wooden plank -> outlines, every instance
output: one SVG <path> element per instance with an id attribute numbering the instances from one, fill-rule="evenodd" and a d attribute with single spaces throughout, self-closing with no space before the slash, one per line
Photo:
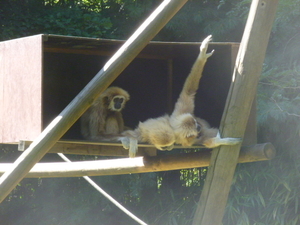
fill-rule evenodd
<path id="1" fill-rule="evenodd" d="M 90 155 L 113 156 L 119 156 L 128 157 L 128 150 L 124 149 L 121 143 L 113 142 L 94 142 L 82 140 L 60 140 L 50 149 L 48 153 L 60 153 L 69 154 Z M 137 156 L 155 156 L 157 151 L 155 147 L 151 145 L 147 144 L 140 144 Z M 21 140 L 18 145 L 18 150 L 23 151 L 28 148 L 32 141 L 27 141 Z"/>
<path id="2" fill-rule="evenodd" d="M 237 58 L 230 91 L 228 96 L 226 105 L 221 123 L 221 135 L 224 137 L 243 137 L 251 107 L 256 93 L 256 90 L 264 59 L 270 33 L 275 16 L 278 0 L 253 0 L 250 10 L 244 33 Z M 194 216 L 193 225 L 221 225 L 227 200 L 239 154 L 239 146 L 221 146 L 220 148 L 214 149 L 204 187 L 201 194 L 197 209 Z"/>
<path id="3" fill-rule="evenodd" d="M 245 146 L 252 145 L 257 143 L 257 131 L 256 112 L 256 108 L 257 110 L 256 103 L 256 98 L 255 98 L 252 104 L 250 113 L 246 127 L 245 134 L 244 136 L 242 145 Z M 239 47 L 239 45 L 232 45 L 231 48 L 231 56 L 232 62 L 231 69 L 232 67 L 232 72 L 233 74 L 235 63 L 235 61 L 238 53 Z"/>
<path id="4" fill-rule="evenodd" d="M 79 118 L 88 108 L 93 102 L 118 76 L 130 63 L 148 43 L 164 26 L 188 0 L 177 0 L 169 1 L 165 0 L 158 7 L 145 21 L 136 31 L 108 61 L 104 66 L 88 84 L 60 114 L 55 118 L 29 147 L 15 162 L 13 167 L 2 175 L 0 179 L 0 202 L 2 202 L 6 197 L 16 186 L 30 170 L 49 150 L 66 132 Z"/>
<path id="5" fill-rule="evenodd" d="M 251 108 L 249 118 L 248 118 L 246 127 L 243 140 L 242 145 L 248 146 L 249 145 L 256 144 L 257 142 L 257 117 L 256 109 L 257 111 L 256 103 L 257 105 L 256 97 L 255 95 Z"/>
<path id="6" fill-rule="evenodd" d="M 0 47 L 1 87 L 2 91 L 0 97 L 1 107 L 0 126 L 3 131 L 1 134 L 1 143 L 13 142 L 22 139 L 29 139 L 34 140 L 40 133 L 42 128 L 41 119 L 42 113 L 41 109 L 42 87 L 42 46 L 41 35 L 40 35 L 0 42 Z"/>
<path id="7" fill-rule="evenodd" d="M 3 127 L 5 120 L 3 115 L 4 111 L 4 94 L 3 96 L 4 88 L 4 75 L 5 71 L 4 54 L 4 48 L 3 44 L 0 43 L 0 143 L 3 143 Z"/>
<path id="8" fill-rule="evenodd" d="M 205 167 L 209 165 L 209 161 L 211 157 L 211 150 L 206 150 L 195 153 L 172 154 L 164 155 L 119 159 L 100 160 L 92 161 L 86 161 L 67 163 L 62 162 L 58 163 L 37 163 L 26 176 L 27 177 L 35 178 L 42 177 L 74 177 L 89 176 L 112 175 L 136 173 L 154 172 L 201 167 Z M 266 160 L 272 159 L 275 155 L 275 148 L 269 143 L 265 143 L 242 148 L 238 162 L 241 163 Z M 12 163 L 0 163 L 0 175 L 12 167 Z"/>

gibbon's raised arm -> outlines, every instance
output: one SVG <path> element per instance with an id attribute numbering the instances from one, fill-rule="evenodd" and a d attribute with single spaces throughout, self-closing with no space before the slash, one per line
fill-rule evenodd
<path id="1" fill-rule="evenodd" d="M 185 146 L 190 146 L 194 144 L 203 146 L 209 148 L 213 148 L 222 145 L 233 145 L 237 144 L 241 142 L 241 138 L 221 138 L 218 129 L 210 127 L 208 123 L 204 120 L 194 116 L 195 99 L 195 95 L 198 89 L 199 84 L 205 64 L 208 58 L 213 54 L 214 50 L 209 53 L 205 53 L 207 52 L 208 45 L 211 40 L 211 35 L 204 39 L 200 47 L 200 52 L 192 68 L 190 73 L 186 79 L 183 88 L 177 101 L 173 112 L 170 118 L 170 123 L 174 131 L 176 139 L 176 143 Z"/>
<path id="2" fill-rule="evenodd" d="M 170 119 L 170 123 L 174 131 L 176 138 L 176 143 L 181 144 L 184 146 L 191 146 L 200 131 L 201 127 L 194 116 L 195 100 L 195 95 L 198 89 L 199 83 L 202 76 L 203 69 L 208 58 L 213 54 L 214 50 L 207 54 L 208 45 L 212 38 L 211 34 L 208 37 L 204 39 L 200 47 L 200 52 L 195 62 L 194 63 L 190 73 L 186 79 L 179 97 L 175 105 L 174 111 L 171 115 Z"/>
<path id="3" fill-rule="evenodd" d="M 190 73 L 186 79 L 183 88 L 177 101 L 175 105 L 174 111 L 173 111 L 171 116 L 177 116 L 185 113 L 189 113 L 193 114 L 194 112 L 195 105 L 194 101 L 195 95 L 198 89 L 200 80 L 201 79 L 203 70 L 205 65 L 208 58 L 213 54 L 214 50 L 213 49 L 210 53 L 206 53 L 207 51 L 208 45 L 211 40 L 212 40 L 212 36 L 210 35 L 204 39 L 200 47 L 200 52 L 196 60 L 193 65 Z"/>

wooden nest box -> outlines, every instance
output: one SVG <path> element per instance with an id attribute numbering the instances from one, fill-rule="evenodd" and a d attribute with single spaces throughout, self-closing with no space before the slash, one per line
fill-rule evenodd
<path id="1" fill-rule="evenodd" d="M 51 35 L 43 34 L 1 42 L 0 43 L 0 143 L 19 144 L 23 149 L 40 134 L 43 129 L 59 114 L 96 74 L 123 43 L 124 41 Z M 164 42 L 150 42 L 138 56 L 120 75 L 112 84 L 121 87 L 130 93 L 131 98 L 123 112 L 125 125 L 134 128 L 138 123 L 152 117 L 157 117 L 167 113 L 171 113 L 186 78 L 199 52 L 200 43 Z M 214 127 L 218 127 L 221 119 L 231 81 L 235 60 L 239 45 L 238 43 L 211 43 L 208 50 L 215 49 L 214 55 L 208 59 L 196 98 L 196 115 L 206 120 Z M 81 137 L 79 124 L 77 121 L 63 137 L 69 141 L 59 141 L 50 152 L 59 152 L 81 154 L 120 155 L 127 155 L 128 151 L 124 150 L 120 144 L 83 142 Z M 256 143 L 255 104 L 248 122 L 248 126 L 244 141 L 245 145 Z M 144 145 L 146 153 L 151 155 L 155 154 L 154 146 Z M 143 155 L 143 151 L 138 150 Z"/>

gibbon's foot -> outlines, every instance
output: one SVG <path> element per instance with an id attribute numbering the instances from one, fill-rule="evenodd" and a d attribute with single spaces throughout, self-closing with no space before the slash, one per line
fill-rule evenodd
<path id="1" fill-rule="evenodd" d="M 209 148 L 213 148 L 223 145 L 233 145 L 240 144 L 242 142 L 242 138 L 220 138 L 219 134 L 217 137 L 206 140 L 203 144 L 205 147 Z"/>
<path id="2" fill-rule="evenodd" d="M 131 158 L 135 157 L 138 150 L 138 143 L 137 139 L 129 137 L 122 137 L 118 139 L 122 142 L 122 144 L 124 149 L 129 149 L 129 157 Z"/>
<path id="3" fill-rule="evenodd" d="M 134 158 L 135 157 L 138 150 L 138 140 L 134 138 L 129 138 L 130 140 L 129 156 L 130 158 Z"/>
<path id="4" fill-rule="evenodd" d="M 210 35 L 204 39 L 201 44 L 200 49 L 200 53 L 199 57 L 203 59 L 206 59 L 210 57 L 214 52 L 214 51 L 213 49 L 210 53 L 206 53 L 208 48 L 209 43 L 212 39 L 212 35 Z"/>

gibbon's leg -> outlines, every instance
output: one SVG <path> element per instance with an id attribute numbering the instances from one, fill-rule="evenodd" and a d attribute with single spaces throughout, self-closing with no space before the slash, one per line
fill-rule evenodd
<path id="1" fill-rule="evenodd" d="M 105 134 L 118 134 L 120 129 L 119 126 L 118 122 L 114 116 L 113 116 L 106 118 L 105 130 Z"/>
<path id="2" fill-rule="evenodd" d="M 202 76 L 203 69 L 208 58 L 213 54 L 214 50 L 213 49 L 210 53 L 206 53 L 208 46 L 209 42 L 212 40 L 212 36 L 210 34 L 208 37 L 204 39 L 200 47 L 200 52 L 192 68 L 190 73 L 186 79 L 183 88 L 177 101 L 175 105 L 175 108 L 171 116 L 177 116 L 181 115 L 185 113 L 189 113 L 193 114 L 194 112 L 194 100 L 196 92 L 198 89 L 199 83 Z"/>
<path id="3" fill-rule="evenodd" d="M 129 157 L 131 158 L 135 157 L 138 150 L 138 140 L 134 138 L 129 138 L 130 144 L 129 153 Z"/>
<path id="4" fill-rule="evenodd" d="M 213 148 L 217 147 L 221 145 L 235 145 L 241 143 L 242 139 L 240 138 L 222 138 L 220 137 L 220 133 L 218 132 L 217 136 L 213 138 L 209 138 L 209 139 L 203 141 L 203 145 L 208 148 Z"/>
<path id="5" fill-rule="evenodd" d="M 122 133 L 124 129 L 124 122 L 122 116 L 123 115 L 119 112 L 115 112 L 106 118 L 105 127 L 105 134 L 114 134 L 116 135 Z"/>

